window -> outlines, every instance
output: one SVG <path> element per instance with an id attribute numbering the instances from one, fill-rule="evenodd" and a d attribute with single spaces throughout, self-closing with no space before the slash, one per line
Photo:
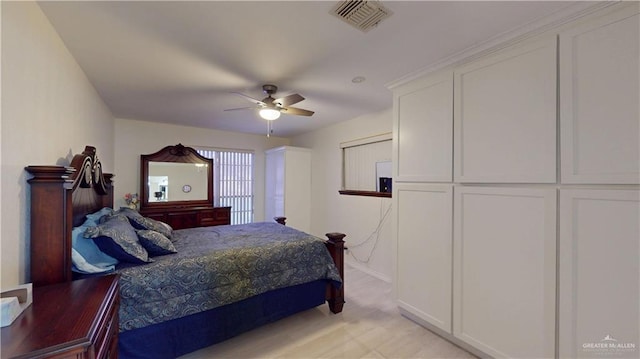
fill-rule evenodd
<path id="1" fill-rule="evenodd" d="M 214 163 L 214 206 L 231 206 L 231 224 L 238 224 L 251 223 L 253 220 L 253 159 L 254 155 L 252 151 L 234 150 L 200 149 L 196 151 L 204 157 L 213 159 Z"/>
<path id="2" fill-rule="evenodd" d="M 390 133 L 386 133 L 378 135 L 346 142 L 340 144 L 343 153 L 343 181 L 341 194 L 386 197 L 391 197 L 391 148 L 392 142 Z"/>

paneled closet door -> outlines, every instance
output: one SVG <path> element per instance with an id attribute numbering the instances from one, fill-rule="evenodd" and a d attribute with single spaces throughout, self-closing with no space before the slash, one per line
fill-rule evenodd
<path id="1" fill-rule="evenodd" d="M 397 288 L 398 304 L 401 309 L 442 330 L 451 333 L 451 322 L 452 238 L 451 234 L 452 222 L 452 185 L 440 184 L 414 184 L 398 183 L 395 188 L 397 235 Z"/>
<path id="2" fill-rule="evenodd" d="M 454 336 L 493 357 L 524 358 L 553 358 L 555 354 L 556 249 L 556 189 L 456 186 L 454 192 Z"/>
<path id="3" fill-rule="evenodd" d="M 441 73 L 415 80 L 394 90 L 394 128 L 395 176 L 394 181 L 437 182 L 452 182 L 453 122 L 453 71 L 446 71 Z"/>
<path id="4" fill-rule="evenodd" d="M 466 183 L 474 182 L 493 183 L 556 183 L 557 73 L 556 36 L 526 44 L 474 61 L 455 70 L 454 117 L 454 181 Z"/>
<path id="5" fill-rule="evenodd" d="M 561 358 L 640 358 L 640 190 L 560 189 L 560 216 L 563 220 L 560 227 L 559 284 L 559 352 Z"/>
<path id="6" fill-rule="evenodd" d="M 311 149 L 288 146 L 265 150 L 265 217 L 268 222 L 276 216 L 287 216 L 287 225 L 309 233 L 311 225 L 311 210 L 310 206 L 311 188 Z"/>
<path id="7" fill-rule="evenodd" d="M 285 210 L 285 154 L 283 149 L 274 149 L 265 151 L 265 220 L 270 221 L 273 217 L 280 216 L 284 216 Z"/>
<path id="8" fill-rule="evenodd" d="M 640 89 L 640 23 L 637 3 L 624 11 L 597 19 L 560 34 L 560 79 L 562 183 L 640 184 Z"/>

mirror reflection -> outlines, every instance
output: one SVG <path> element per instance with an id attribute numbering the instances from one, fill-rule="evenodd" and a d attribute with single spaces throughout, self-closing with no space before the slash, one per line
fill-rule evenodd
<path id="1" fill-rule="evenodd" d="M 172 146 L 167 146 L 154 153 L 140 155 L 141 165 L 140 187 L 141 191 L 141 212 L 154 209 L 179 207 L 184 208 L 194 208 L 204 206 L 212 206 L 213 200 L 213 160 L 203 157 L 193 148 L 179 144 Z"/>
<path id="2" fill-rule="evenodd" d="M 148 162 L 148 188 L 146 201 L 152 203 L 175 201 L 207 200 L 208 192 L 208 164 L 196 163 L 156 162 Z"/>

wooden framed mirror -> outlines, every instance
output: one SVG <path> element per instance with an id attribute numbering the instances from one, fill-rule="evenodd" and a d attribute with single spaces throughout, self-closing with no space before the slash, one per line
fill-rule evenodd
<path id="1" fill-rule="evenodd" d="M 213 160 L 203 157 L 192 148 L 179 144 L 172 146 L 167 146 L 155 153 L 141 155 L 141 181 L 140 185 L 141 199 L 141 210 L 145 209 L 177 207 L 193 207 L 212 206 L 213 200 Z"/>

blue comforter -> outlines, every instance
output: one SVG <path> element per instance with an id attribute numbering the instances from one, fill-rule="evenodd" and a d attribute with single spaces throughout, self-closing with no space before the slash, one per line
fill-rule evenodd
<path id="1" fill-rule="evenodd" d="M 154 324 L 211 309 L 277 289 L 322 279 L 333 281 L 339 286 L 341 278 L 322 240 L 313 236 L 279 224 L 266 222 L 241 225 L 194 228 L 174 231 L 174 244 L 178 250 L 177 254 L 154 257 L 155 262 L 143 265 L 118 268 L 120 283 L 121 306 L 119 311 L 121 332 Z"/>

